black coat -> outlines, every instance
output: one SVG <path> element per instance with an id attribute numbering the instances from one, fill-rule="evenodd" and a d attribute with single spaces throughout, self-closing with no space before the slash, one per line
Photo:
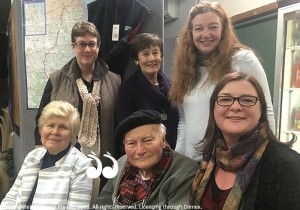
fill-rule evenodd
<path id="1" fill-rule="evenodd" d="M 125 118 L 134 112 L 138 110 L 155 110 L 161 113 L 167 113 L 167 120 L 163 120 L 163 124 L 167 127 L 167 133 L 166 138 L 172 149 L 174 149 L 176 144 L 177 134 L 177 129 L 179 118 L 179 114 L 178 107 L 170 102 L 168 98 L 168 94 L 170 89 L 171 83 L 170 81 L 163 73 L 159 72 L 158 75 L 159 88 L 152 85 L 144 75 L 139 68 L 130 78 L 122 83 L 119 89 L 117 100 L 116 109 L 116 118 L 117 125 Z"/>
<path id="2" fill-rule="evenodd" d="M 240 209 L 247 210 L 253 209 L 258 210 L 300 210 L 300 155 L 286 146 L 270 140 L 262 157 L 257 167 L 251 182 L 244 196 Z"/>
<path id="3" fill-rule="evenodd" d="M 138 0 L 98 0 L 88 4 L 88 21 L 94 23 L 100 33 L 101 37 L 101 44 L 100 51 L 98 56 L 107 63 L 111 71 L 118 74 L 123 78 L 125 68 L 128 64 L 130 60 L 130 42 L 135 36 L 138 32 L 140 28 L 144 23 L 146 19 L 152 12 L 150 8 L 149 8 Z M 113 25 L 119 25 L 119 41 L 112 41 L 112 33 Z"/>

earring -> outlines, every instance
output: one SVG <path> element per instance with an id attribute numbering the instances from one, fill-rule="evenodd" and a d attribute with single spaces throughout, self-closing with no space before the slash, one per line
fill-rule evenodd
<path id="1" fill-rule="evenodd" d="M 135 65 L 138 65 L 139 64 L 138 61 L 135 61 Z"/>

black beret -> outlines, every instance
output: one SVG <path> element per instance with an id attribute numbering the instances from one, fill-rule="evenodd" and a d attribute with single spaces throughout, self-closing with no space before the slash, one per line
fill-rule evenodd
<path id="1" fill-rule="evenodd" d="M 133 113 L 122 121 L 121 122 L 117 127 L 115 133 L 115 142 L 117 143 L 123 140 L 124 135 L 129 131 L 137 127 L 148 124 L 158 124 L 162 123 L 162 121 L 160 113 L 156 111 L 152 110 L 140 110 Z"/>

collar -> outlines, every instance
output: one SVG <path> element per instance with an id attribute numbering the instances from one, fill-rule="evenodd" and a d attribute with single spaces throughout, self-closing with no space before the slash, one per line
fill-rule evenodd
<path id="1" fill-rule="evenodd" d="M 66 76 L 70 78 L 75 81 L 79 78 L 81 78 L 81 74 L 80 70 L 76 57 L 74 57 L 63 67 L 61 72 Z M 93 76 L 92 80 L 100 80 L 108 74 L 109 68 L 107 64 L 105 62 L 98 58 L 95 62 L 95 68 L 93 72 Z"/>
<path id="2" fill-rule="evenodd" d="M 207 66 L 209 65 L 210 57 L 211 59 L 211 54 L 209 55 L 198 54 L 197 57 L 197 65 L 204 66 L 208 67 Z"/>
<path id="3" fill-rule="evenodd" d="M 47 151 L 45 155 L 44 156 L 42 165 L 41 169 L 51 167 L 57 164 L 55 163 L 62 158 L 62 157 L 66 155 L 69 150 L 71 146 L 71 143 L 70 143 L 67 148 L 66 148 L 62 151 L 55 155 L 50 154 L 48 150 Z"/>

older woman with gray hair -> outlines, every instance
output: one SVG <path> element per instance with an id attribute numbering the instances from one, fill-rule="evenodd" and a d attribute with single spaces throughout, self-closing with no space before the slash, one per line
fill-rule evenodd
<path id="1" fill-rule="evenodd" d="M 61 101 L 53 101 L 44 107 L 38 123 L 41 140 L 43 147 L 36 148 L 27 155 L 24 161 L 21 169 L 12 187 L 3 200 L 0 207 L 1 210 L 14 209 L 32 209 L 88 209 L 90 202 L 92 190 L 92 178 L 87 177 L 86 171 L 91 165 L 91 161 L 74 146 L 80 127 L 80 117 L 78 112 L 72 105 L 67 102 Z"/>

